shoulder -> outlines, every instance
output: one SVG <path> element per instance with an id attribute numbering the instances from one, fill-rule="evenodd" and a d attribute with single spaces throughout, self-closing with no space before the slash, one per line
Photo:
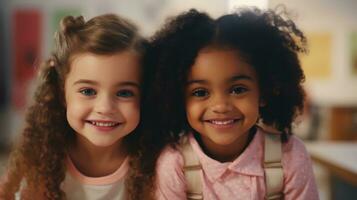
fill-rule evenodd
<path id="1" fill-rule="evenodd" d="M 163 149 L 163 150 L 160 155 L 157 164 L 157 170 L 159 174 L 168 170 L 171 171 L 171 170 L 178 171 L 182 171 L 182 168 L 184 164 L 184 160 L 182 155 L 180 151 L 176 146 L 168 145 Z"/>
<path id="2" fill-rule="evenodd" d="M 300 176 L 304 177 L 308 174 L 312 174 L 312 165 L 310 157 L 302 140 L 301 140 L 295 136 L 291 136 L 287 142 L 282 145 L 283 154 L 282 157 L 282 163 L 284 171 L 284 175 L 285 174 L 287 178 L 295 176 Z"/>
<path id="3" fill-rule="evenodd" d="M 292 165 L 302 165 L 307 162 L 310 162 L 310 158 L 305 146 L 302 140 L 301 140 L 295 136 L 291 136 L 287 142 L 282 144 L 283 156 L 283 164 L 291 166 Z"/>
<path id="4" fill-rule="evenodd" d="M 163 151 L 160 156 L 158 160 L 156 171 L 156 199 L 162 200 L 163 199 L 186 199 L 186 185 L 185 176 L 183 170 L 184 160 L 181 153 L 179 149 L 171 146 L 167 146 Z"/>
<path id="5" fill-rule="evenodd" d="M 300 139 L 295 136 L 291 136 L 287 143 L 283 144 L 283 156 L 282 160 L 284 175 L 284 192 L 286 199 L 318 199 L 318 195 L 317 188 L 315 181 L 312 167 L 312 163 L 309 155 L 303 143 Z"/>

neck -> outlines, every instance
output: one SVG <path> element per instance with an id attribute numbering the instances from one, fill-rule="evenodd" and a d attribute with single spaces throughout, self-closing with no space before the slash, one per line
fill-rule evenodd
<path id="1" fill-rule="evenodd" d="M 232 143 L 225 145 L 220 145 L 215 143 L 209 139 L 201 137 L 201 136 L 198 137 L 198 141 L 201 147 L 206 154 L 207 155 L 213 159 L 214 159 L 220 162 L 231 162 L 233 161 L 242 154 L 252 139 L 254 135 L 255 134 L 250 134 L 249 130 L 247 133 L 238 138 L 237 139 L 237 140 Z"/>
<path id="2" fill-rule="evenodd" d="M 105 176 L 111 174 L 117 170 L 121 165 L 125 159 L 127 155 L 127 153 L 124 148 L 121 139 L 112 145 L 107 147 L 99 147 L 94 145 L 84 138 L 78 136 L 74 146 L 69 149 L 69 155 L 73 163 L 80 172 L 85 175 L 91 177 L 98 177 Z"/>

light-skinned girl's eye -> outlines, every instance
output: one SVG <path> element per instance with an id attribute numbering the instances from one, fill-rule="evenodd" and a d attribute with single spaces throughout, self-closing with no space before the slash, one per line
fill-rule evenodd
<path id="1" fill-rule="evenodd" d="M 88 89 L 84 89 L 80 90 L 80 93 L 86 96 L 91 96 L 96 95 L 96 91 L 94 89 L 86 88 Z"/>
<path id="2" fill-rule="evenodd" d="M 237 94 L 235 95 L 241 94 L 247 91 L 248 91 L 248 89 L 244 87 L 238 86 L 236 86 L 232 88 L 231 91 L 232 94 Z"/>
<path id="3" fill-rule="evenodd" d="M 130 98 L 128 97 L 133 97 L 134 96 L 134 92 L 133 92 L 129 90 L 121 90 L 117 92 L 117 96 L 119 97 Z"/>
<path id="4" fill-rule="evenodd" d="M 192 96 L 199 97 L 204 97 L 209 95 L 208 91 L 204 89 L 196 89 L 198 90 L 194 90 L 192 93 Z"/>

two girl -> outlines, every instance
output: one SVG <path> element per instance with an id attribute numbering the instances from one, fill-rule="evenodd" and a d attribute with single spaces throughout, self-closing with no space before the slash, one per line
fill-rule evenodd
<path id="1" fill-rule="evenodd" d="M 61 21 L 61 25 L 56 37 L 55 49 L 51 57 L 41 68 L 39 83 L 34 98 L 34 104 L 29 108 L 26 118 L 26 124 L 20 143 L 11 155 L 5 182 L 2 187 L 1 199 L 14 199 L 16 193 L 16 198 L 31 199 L 130 199 L 130 178 L 126 179 L 128 173 L 130 160 L 137 153 L 140 118 L 140 106 L 144 88 L 142 60 L 145 50 L 146 42 L 138 33 L 137 28 L 127 20 L 111 14 L 106 14 L 86 21 L 81 17 L 66 17 Z"/>
<path id="2" fill-rule="evenodd" d="M 43 68 L 42 81 L 35 96 L 36 104 L 30 108 L 27 118 L 27 125 L 19 148 L 13 153 L 4 190 L 7 199 L 11 199 L 18 190 L 23 198 L 35 195 L 48 199 L 112 199 L 116 198 L 147 199 L 185 199 L 189 198 L 204 199 L 318 199 L 309 157 L 301 141 L 291 134 L 291 124 L 303 106 L 304 93 L 301 85 L 304 78 L 297 54 L 304 51 L 305 37 L 292 21 L 286 20 L 272 11 L 261 11 L 257 9 L 248 9 L 214 19 L 204 13 L 192 10 L 175 17 L 153 36 L 146 54 L 145 68 L 152 68 L 144 73 L 140 62 L 144 49 L 144 42 L 137 34 L 135 27 L 126 21 L 111 15 L 99 16 L 85 23 L 82 18 L 64 18 L 57 40 L 57 49 L 52 57 Z M 272 135 L 277 132 L 283 146 L 277 152 L 281 155 L 273 164 L 266 162 L 267 135 Z M 281 187 L 271 196 L 266 183 L 269 177 L 268 168 L 276 169 L 282 180 Z M 140 110 L 140 100 L 146 96 L 146 90 L 150 96 Z M 258 127 L 258 122 L 269 125 L 271 129 Z M 190 160 L 198 160 L 190 167 Z M 156 81 L 150 80 L 152 72 Z"/>

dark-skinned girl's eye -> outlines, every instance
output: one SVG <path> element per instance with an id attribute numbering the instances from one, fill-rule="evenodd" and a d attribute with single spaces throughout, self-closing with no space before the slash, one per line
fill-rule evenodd
<path id="1" fill-rule="evenodd" d="M 231 91 L 232 94 L 237 94 L 235 95 L 241 94 L 247 91 L 248 91 L 248 89 L 244 87 L 240 86 L 236 86 L 232 88 Z"/>
<path id="2" fill-rule="evenodd" d="M 90 88 L 88 88 L 80 90 L 80 93 L 86 96 L 91 96 L 96 95 L 96 91 L 95 90 Z"/>
<path id="3" fill-rule="evenodd" d="M 204 97 L 209 95 L 208 91 L 204 89 L 196 89 L 198 90 L 194 90 L 192 93 L 192 96 L 199 97 Z"/>
<path id="4" fill-rule="evenodd" d="M 121 90 L 117 92 L 117 96 L 119 97 L 123 97 L 126 98 L 134 96 L 134 92 L 133 92 L 129 90 Z"/>

